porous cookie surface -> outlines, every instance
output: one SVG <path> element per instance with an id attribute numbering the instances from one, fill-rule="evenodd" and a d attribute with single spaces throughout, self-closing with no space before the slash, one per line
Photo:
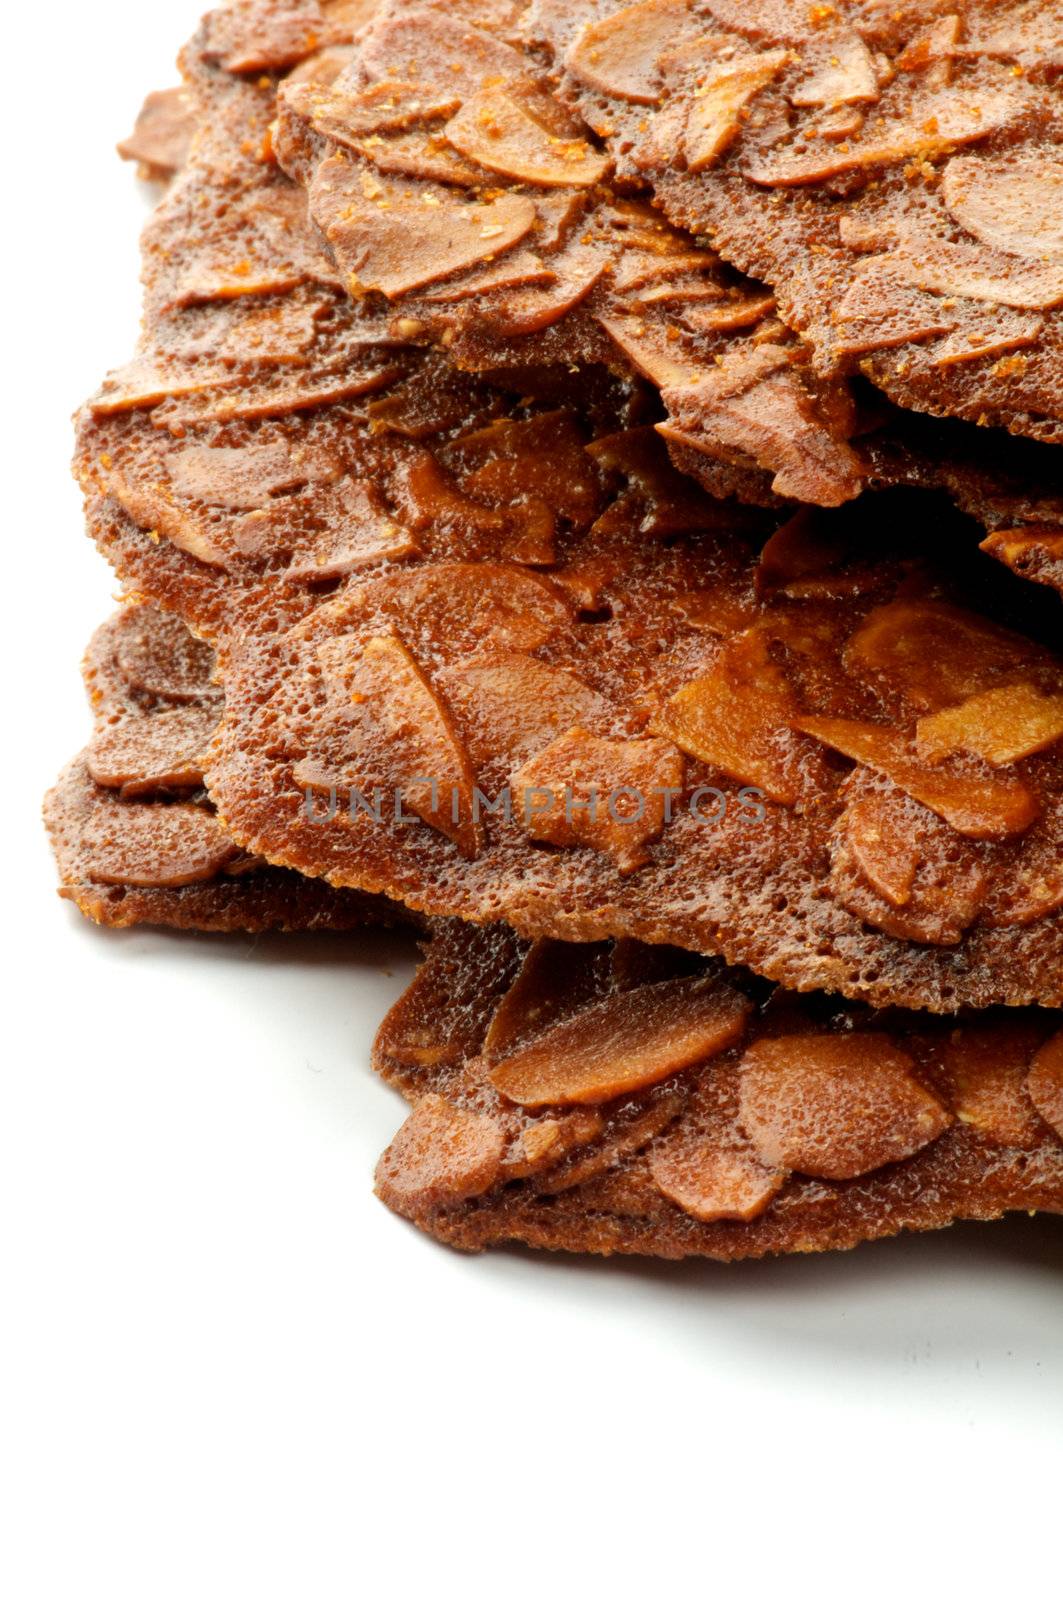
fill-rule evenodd
<path id="1" fill-rule="evenodd" d="M 457 439 L 442 458 L 460 482 L 520 477 L 523 445 L 553 466 L 573 517 L 535 568 L 506 559 L 414 558 L 402 568 L 353 573 L 336 594 L 284 631 L 230 640 L 226 662 L 227 711 L 207 778 L 234 837 L 271 860 L 400 898 L 424 912 L 510 922 L 524 933 L 583 940 L 621 935 L 715 951 L 797 989 L 826 988 L 874 1001 L 948 1010 L 959 1004 L 1063 1003 L 1063 681 L 1054 596 L 1004 577 L 984 557 L 959 555 L 944 522 L 921 524 L 921 503 L 872 496 L 852 510 L 799 513 L 764 545 L 702 520 L 688 534 L 633 458 L 638 432 L 594 443 L 585 458 L 627 463 L 625 489 L 603 506 L 563 418 L 497 423 Z M 645 536 L 659 515 L 661 539 Z"/>
<path id="2" fill-rule="evenodd" d="M 854 0 L 819 6 L 780 0 L 643 0 L 630 6 L 603 0 L 576 9 L 538 0 L 529 13 L 529 33 L 548 47 L 565 95 L 603 139 L 622 173 L 651 184 L 671 221 L 705 237 L 731 261 L 772 286 L 783 319 L 811 344 L 820 375 L 860 370 L 901 405 L 996 425 L 1058 443 L 1063 437 L 1063 241 L 1058 220 L 1063 174 L 1057 79 L 1063 64 L 1063 10 L 1028 0 L 958 0 L 957 4 L 889 6 Z"/>
<path id="3" fill-rule="evenodd" d="M 560 106 L 544 61 L 516 48 L 513 18 L 409 0 L 391 0 L 359 36 L 350 65 L 331 82 L 281 85 L 277 145 L 281 161 L 308 187 L 310 206 L 342 278 L 367 313 L 388 308 L 395 337 L 440 342 L 453 363 L 497 372 L 505 363 L 601 361 L 644 374 L 661 390 L 668 417 L 662 425 L 679 464 L 716 494 L 734 492 L 764 504 L 773 494 L 833 504 L 871 483 L 914 481 L 945 489 L 1000 537 L 992 549 L 1028 574 L 1053 583 L 1063 522 L 1057 467 L 1048 453 L 995 444 L 996 493 L 986 491 L 978 441 L 967 430 L 919 426 L 899 410 L 855 404 L 840 367 L 825 378 L 808 367 L 808 346 L 794 339 L 762 283 L 737 276 L 694 234 L 669 228 L 645 200 L 646 176 L 633 172 L 616 137 L 601 142 L 588 124 Z M 523 208 L 527 231 L 473 219 L 503 206 Z M 541 33 L 534 6 L 521 20 L 533 37 Z M 455 229 L 467 232 L 465 257 L 454 256 Z M 563 7 L 563 25 L 570 29 L 578 13 Z M 608 156 L 615 157 L 623 175 L 619 188 Z"/>
<path id="4" fill-rule="evenodd" d="M 216 65 L 202 37 L 185 53 L 192 87 L 203 109 L 195 151 L 144 235 L 147 320 L 138 356 L 107 381 L 82 414 L 77 465 L 89 499 L 89 527 L 130 584 L 216 634 L 267 574 L 274 602 L 293 614 L 328 582 L 357 564 L 404 557 L 412 535 L 401 500 L 385 492 L 416 450 L 513 405 L 569 403 L 606 432 L 635 416 L 652 422 L 660 413 L 648 393 L 592 364 L 563 362 L 540 335 L 524 337 L 525 353 L 494 369 L 492 378 L 512 391 L 509 400 L 453 370 L 451 349 L 443 367 L 395 344 L 397 324 L 385 296 L 348 297 L 307 220 L 301 192 L 277 167 L 270 154 L 276 83 L 270 76 L 233 74 Z M 962 426 L 874 418 L 860 410 L 858 450 L 864 482 L 941 486 L 991 530 L 993 552 L 1046 582 L 1057 581 L 1063 498 L 1047 484 L 1040 447 L 970 435 Z M 819 449 L 784 374 L 769 363 L 726 402 L 730 446 L 712 457 L 695 447 L 699 432 L 667 427 L 674 459 L 718 493 L 771 502 L 771 480 L 739 441 L 763 441 L 800 476 Z M 651 295 L 690 294 L 693 308 L 718 299 L 700 264 L 684 290 L 673 275 L 691 270 L 689 249 L 648 223 L 626 236 L 618 273 L 645 274 Z M 323 69 L 320 53 L 294 69 L 303 90 Z M 673 323 L 658 331 L 674 363 L 681 345 L 667 338 Z M 847 399 L 830 410 L 835 421 L 857 415 Z M 579 329 L 567 316 L 557 330 L 566 343 Z M 751 353 L 749 328 L 727 336 Z M 495 337 L 490 348 L 498 360 L 505 342 Z"/>
<path id="5" fill-rule="evenodd" d="M 96 922 L 119 928 L 144 923 L 214 932 L 356 928 L 401 919 L 402 909 L 353 891 L 339 891 L 241 852 L 226 833 L 203 789 L 202 763 L 222 708 L 221 692 L 213 680 L 213 653 L 175 618 L 147 606 L 130 605 L 96 632 L 85 658 L 85 680 L 98 725 L 90 745 L 65 770 L 45 801 L 45 816 L 60 870 L 61 894 Z"/>
<path id="6" fill-rule="evenodd" d="M 862 1241 L 1020 1210 L 1063 1211 L 1063 1040 L 1056 1017 L 1036 1011 L 960 1015 L 943 1021 L 795 996 L 678 951 L 623 942 L 570 948 L 546 940 L 527 946 L 509 931 L 440 923 L 416 980 L 385 1021 L 377 1037 L 373 1063 L 414 1107 L 377 1169 L 377 1191 L 389 1206 L 438 1238 L 468 1250 L 513 1241 L 559 1250 L 729 1259 L 850 1247 Z"/>
<path id="7" fill-rule="evenodd" d="M 591 361 L 645 374 L 661 389 L 672 423 L 694 439 L 705 475 L 729 462 L 765 479 L 744 484 L 751 495 L 770 491 L 833 505 L 859 492 L 861 467 L 847 441 L 853 415 L 845 389 L 819 385 L 806 367 L 803 348 L 776 319 L 771 294 L 730 271 L 713 252 L 673 229 L 645 201 L 611 186 L 612 162 L 552 93 L 536 63 L 512 44 L 513 22 L 437 6 L 385 5 L 359 38 L 352 63 L 331 83 L 287 83 L 280 91 L 277 150 L 281 163 L 307 187 L 311 215 L 327 242 L 341 279 L 364 306 L 387 307 L 395 337 L 443 343 L 452 362 L 484 372 L 553 360 L 568 368 Z M 757 385 L 771 391 L 774 409 L 764 397 L 759 425 L 744 397 Z"/>

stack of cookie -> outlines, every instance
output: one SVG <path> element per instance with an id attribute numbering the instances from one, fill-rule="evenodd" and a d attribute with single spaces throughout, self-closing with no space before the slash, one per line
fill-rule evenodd
<path id="1" fill-rule="evenodd" d="M 218 929 L 336 927 L 410 919 L 428 930 L 425 965 L 380 1032 L 375 1065 L 412 1105 L 377 1174 L 384 1201 L 434 1235 L 469 1249 L 509 1239 L 559 1249 L 734 1257 L 823 1248 L 1015 1209 L 1063 1211 L 1063 232 L 1063 131 L 1058 114 L 1063 12 L 1029 0 L 808 4 L 803 0 L 239 0 L 209 15 L 181 57 L 184 89 L 153 97 L 124 153 L 173 180 L 143 234 L 145 313 L 140 346 L 80 413 L 76 464 L 91 534 L 125 583 L 129 601 L 91 644 L 86 670 L 98 728 L 46 803 L 66 894 L 98 921 Z"/>

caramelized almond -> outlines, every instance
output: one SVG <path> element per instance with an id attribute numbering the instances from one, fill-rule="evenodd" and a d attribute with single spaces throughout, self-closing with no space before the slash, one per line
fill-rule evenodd
<path id="1" fill-rule="evenodd" d="M 505 1145 L 504 1131 L 494 1119 L 453 1105 L 436 1093 L 421 1098 L 380 1160 L 376 1174 L 376 1191 L 385 1203 L 402 1212 L 415 1212 L 458 1204 L 486 1192 L 495 1183 L 500 1171 Z"/>
<path id="2" fill-rule="evenodd" d="M 218 720 L 215 709 L 186 706 L 149 717 L 133 717 L 96 732 L 86 754 L 86 764 L 92 780 L 105 788 L 120 788 L 127 794 L 195 788 L 202 784 L 202 758 Z"/>
<path id="3" fill-rule="evenodd" d="M 651 730 L 669 739 L 689 755 L 745 783 L 761 788 L 769 798 L 787 806 L 795 803 L 801 790 L 796 743 L 790 731 L 798 709 L 784 674 L 771 659 L 767 637 L 754 627 L 724 643 L 712 671 L 681 688 L 650 723 Z"/>
<path id="4" fill-rule="evenodd" d="M 977 755 L 994 766 L 1005 766 L 1048 747 L 1063 738 L 1063 695 L 1043 696 L 1029 684 L 1019 683 L 985 692 L 920 720 L 916 727 L 916 744 L 919 755 L 932 762 L 962 751 Z"/>
<path id="5" fill-rule="evenodd" d="M 536 222 L 535 204 L 525 196 L 508 193 L 493 201 L 460 204 L 449 191 L 439 191 L 435 207 L 413 199 L 408 189 L 374 180 L 366 193 L 359 169 L 339 155 L 322 161 L 309 194 L 312 212 L 332 246 L 353 291 L 378 291 L 392 300 L 469 268 L 511 249 L 530 233 Z"/>
<path id="6" fill-rule="evenodd" d="M 575 726 L 541 750 L 512 775 L 513 805 L 523 828 L 531 838 L 562 847 L 585 845 L 610 855 L 621 872 L 630 872 L 649 860 L 646 846 L 662 834 L 669 812 L 668 799 L 681 792 L 683 761 L 673 745 L 659 739 L 620 739 L 597 736 Z"/>
<path id="7" fill-rule="evenodd" d="M 1026 832 L 1041 812 L 1035 795 L 1015 777 L 985 776 L 966 770 L 949 770 L 942 766 L 931 766 L 919 758 L 903 733 L 874 724 L 829 717 L 797 717 L 794 726 L 843 754 L 890 778 L 898 787 L 947 821 L 957 832 L 972 838 L 1001 839 Z"/>
<path id="8" fill-rule="evenodd" d="M 814 52 L 812 69 L 801 78 L 790 97 L 792 104 L 801 107 L 833 107 L 873 101 L 878 98 L 878 82 L 870 52 L 858 33 L 847 31 L 832 32 L 821 47 Z"/>
<path id="9" fill-rule="evenodd" d="M 958 1119 L 995 1144 L 1026 1149 L 1038 1143 L 1039 1127 L 1024 1091 L 1034 1039 L 1010 1021 L 996 1024 L 981 1020 L 976 1024 L 961 1025 L 952 1032 L 944 1053 L 943 1069 L 948 1082 L 952 1105 Z"/>
<path id="10" fill-rule="evenodd" d="M 356 700 L 366 702 L 374 719 L 388 737 L 406 802 L 424 821 L 450 838 L 466 857 L 476 856 L 483 844 L 483 830 L 473 813 L 474 776 L 465 750 L 444 702 L 409 650 L 398 638 L 386 634 L 363 643 L 346 636 L 319 648 L 318 655 L 327 677 L 336 679 L 349 689 Z"/>
<path id="11" fill-rule="evenodd" d="M 951 214 L 972 236 L 994 249 L 1039 260 L 1063 257 L 1063 162 L 1042 158 L 984 160 L 970 156 L 953 158 L 945 168 L 942 179 L 942 196 Z"/>
<path id="12" fill-rule="evenodd" d="M 690 98 L 683 138 L 688 172 L 697 173 L 711 165 L 730 145 L 740 129 L 745 108 L 779 73 L 792 58 L 786 49 L 736 55 L 713 66 L 703 75 Z"/>
<path id="13" fill-rule="evenodd" d="M 597 1104 L 646 1089 L 679 1071 L 709 1059 L 735 1044 L 744 1031 L 751 1004 L 722 981 L 708 984 L 701 978 L 671 980 L 610 997 L 548 1030 L 529 1045 L 520 1047 L 488 1074 L 497 1089 L 509 1099 L 525 1106 Z"/>
<path id="14" fill-rule="evenodd" d="M 862 169 L 895 165 L 913 158 L 929 159 L 956 146 L 980 141 L 1014 123 L 1025 111 L 1023 96 L 1013 93 L 980 91 L 973 88 L 926 95 L 918 105 L 885 126 L 880 126 L 877 118 L 871 136 L 846 142 L 847 146 L 823 146 L 815 150 L 799 149 L 754 160 L 743 169 L 745 177 L 758 184 L 783 187 L 817 183 Z"/>
<path id="15" fill-rule="evenodd" d="M 745 1053 L 740 1066 L 740 1120 L 762 1159 L 767 1163 L 825 1179 L 848 1180 L 896 1161 L 904 1160 L 940 1136 L 953 1120 L 948 1112 L 915 1078 L 913 1058 L 884 1033 L 862 1033 L 846 1035 L 798 1034 L 755 1042 Z"/>
<path id="16" fill-rule="evenodd" d="M 519 181 L 550 187 L 587 187 L 599 181 L 607 170 L 609 160 L 580 137 L 564 138 L 552 133 L 529 113 L 528 105 L 513 94 L 498 90 L 470 98 L 445 126 L 445 137 L 458 151 L 488 169 Z"/>
<path id="17" fill-rule="evenodd" d="M 710 1223 L 725 1220 L 750 1221 L 763 1214 L 788 1177 L 786 1170 L 764 1163 L 743 1135 L 729 1122 L 722 1127 L 710 1112 L 707 1118 L 699 1118 L 696 1095 L 694 1109 L 656 1143 L 649 1156 L 649 1173 L 660 1192 L 700 1222 Z"/>
<path id="18" fill-rule="evenodd" d="M 97 883 L 171 889 L 212 879 L 239 852 L 217 817 L 199 806 L 187 803 L 162 804 L 128 803 L 116 799 L 99 807 L 84 829 L 82 843 L 89 877 Z"/>
<path id="19" fill-rule="evenodd" d="M 641 0 L 585 27 L 569 50 L 564 63 L 569 72 L 594 89 L 637 104 L 650 105 L 658 100 L 660 93 L 657 60 L 666 49 L 674 48 L 683 36 L 693 37 L 701 30 L 688 0 Z"/>
<path id="20" fill-rule="evenodd" d="M 850 639 L 844 654 L 844 666 L 860 674 L 880 674 L 890 690 L 900 690 L 913 706 L 926 711 L 938 710 L 994 686 L 1001 678 L 1020 675 L 1037 656 L 1036 648 L 1026 639 L 957 606 L 934 600 L 895 600 L 873 610 Z"/>

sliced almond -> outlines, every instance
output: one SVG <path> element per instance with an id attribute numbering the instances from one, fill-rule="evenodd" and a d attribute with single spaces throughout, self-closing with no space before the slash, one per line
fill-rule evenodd
<path id="1" fill-rule="evenodd" d="M 650 723 L 651 730 L 667 738 L 688 754 L 733 778 L 761 789 L 770 799 L 792 806 L 801 793 L 799 745 L 790 732 L 798 708 L 783 672 L 771 659 L 768 638 L 754 627 L 725 642 L 711 671 L 680 689 Z"/>
<path id="2" fill-rule="evenodd" d="M 608 167 L 608 158 L 591 147 L 584 138 L 560 138 L 541 125 L 515 95 L 498 90 L 470 98 L 446 125 L 445 136 L 454 148 L 487 169 L 522 182 L 551 187 L 587 187 L 601 180 Z"/>
<path id="3" fill-rule="evenodd" d="M 514 812 L 529 837 L 562 847 L 585 845 L 609 855 L 622 873 L 634 870 L 649 860 L 647 845 L 661 836 L 670 812 L 668 801 L 680 792 L 683 776 L 683 760 L 672 744 L 660 739 L 618 739 L 593 735 L 581 727 L 573 727 L 537 753 L 512 775 Z"/>
<path id="4" fill-rule="evenodd" d="M 936 600 L 895 600 L 873 610 L 850 639 L 844 654 L 845 668 L 863 675 L 879 673 L 889 690 L 900 691 L 913 706 L 926 711 L 938 710 L 995 686 L 1003 678 L 1023 674 L 1040 655 L 1030 641 L 960 607 Z"/>
<path id="5" fill-rule="evenodd" d="M 701 1090 L 695 1092 L 693 1104 L 685 1116 L 656 1142 L 649 1155 L 649 1173 L 660 1192 L 700 1222 L 711 1223 L 723 1220 L 750 1221 L 763 1214 L 788 1177 L 786 1170 L 764 1163 L 730 1116 L 722 1117 L 716 1108 L 711 1075 Z"/>
<path id="6" fill-rule="evenodd" d="M 200 786 L 203 780 L 203 755 L 218 721 L 215 708 L 182 707 L 147 717 L 132 717 L 117 724 L 98 729 L 86 753 L 86 764 L 93 781 L 104 787 L 121 789 L 127 794 L 143 794 L 169 789 L 188 789 Z"/>
<path id="7" fill-rule="evenodd" d="M 832 33 L 814 53 L 812 69 L 800 79 L 790 97 L 792 104 L 801 107 L 834 107 L 877 100 L 879 92 L 878 80 L 870 52 L 859 34 L 847 30 Z"/>
<path id="8" fill-rule="evenodd" d="M 603 731 L 616 719 L 610 702 L 567 670 L 518 651 L 498 650 L 481 653 L 442 671 L 438 680 L 468 729 L 479 759 L 503 756 L 512 764 L 523 762 L 576 723 Z"/>
<path id="9" fill-rule="evenodd" d="M 646 1089 L 681 1070 L 712 1058 L 736 1043 L 744 1031 L 751 1004 L 727 984 L 692 978 L 672 980 L 611 996 L 540 1035 L 533 1043 L 520 1047 L 492 1070 L 489 1078 L 504 1096 L 524 1106 L 597 1104 Z"/>
<path id="10" fill-rule="evenodd" d="M 951 214 L 972 236 L 994 249 L 1040 261 L 1063 258 L 1063 162 L 1042 157 L 987 160 L 971 156 L 953 158 L 943 170 L 942 195 Z"/>
<path id="11" fill-rule="evenodd" d="M 505 1146 L 505 1133 L 493 1118 L 456 1106 L 434 1093 L 421 1098 L 380 1160 L 376 1174 L 376 1190 L 385 1203 L 406 1214 L 459 1204 L 491 1189 L 499 1174 Z"/>
<path id="12" fill-rule="evenodd" d="M 947 821 L 957 832 L 975 839 L 1003 839 L 1024 833 L 1041 814 L 1036 796 L 1015 777 L 985 776 L 966 770 L 929 765 L 916 754 L 905 734 L 875 724 L 830 717 L 798 717 L 793 725 L 843 754 L 888 777 L 898 787 Z"/>
<path id="13" fill-rule="evenodd" d="M 684 37 L 694 38 L 701 29 L 689 0 L 640 0 L 584 27 L 565 57 L 566 69 L 592 88 L 637 104 L 654 105 L 660 94 L 657 60 L 667 50 L 676 48 Z"/>
<path id="14" fill-rule="evenodd" d="M 1005 766 L 1063 740 L 1063 695 L 1043 696 L 1029 683 L 1018 683 L 988 691 L 921 719 L 916 726 L 916 747 L 920 756 L 932 762 L 962 751 L 976 755 L 995 766 Z"/>
<path id="15" fill-rule="evenodd" d="M 105 884 L 172 889 L 212 879 L 239 852 L 217 817 L 201 807 L 190 803 L 157 804 L 113 799 L 98 807 L 84 829 L 81 840 L 87 875 L 93 881 Z"/>
<path id="16" fill-rule="evenodd" d="M 272 443 L 239 447 L 186 446 L 168 458 L 167 469 L 172 486 L 180 494 L 209 505 L 232 509 L 251 509 L 262 506 L 272 496 L 312 482 L 333 482 L 341 475 L 342 468 L 333 453 L 311 447 L 293 448 L 284 439 Z"/>
<path id="17" fill-rule="evenodd" d="M 325 85 L 288 82 L 281 86 L 280 101 L 282 109 L 309 122 L 317 132 L 349 148 L 355 148 L 369 135 L 397 132 L 413 125 L 437 122 L 453 114 L 460 104 L 460 97 L 427 94 L 421 85 L 388 80 L 355 93 Z"/>
<path id="18" fill-rule="evenodd" d="M 980 244 L 927 238 L 906 240 L 900 248 L 883 258 L 890 271 L 904 280 L 940 296 L 959 296 L 1000 306 L 1031 310 L 1053 309 L 1063 303 L 1063 252 L 1037 260 L 1009 258 Z"/>
<path id="19" fill-rule="evenodd" d="M 392 300 L 465 270 L 514 248 L 536 225 L 535 205 L 526 195 L 508 194 L 489 202 L 459 204 L 450 191 L 440 191 L 438 207 L 416 203 L 408 190 L 380 183 L 380 194 L 370 199 L 363 192 L 356 168 L 343 158 L 331 157 L 320 164 L 310 192 L 312 213 L 332 245 L 350 287 L 358 291 L 378 291 Z"/>
<path id="20" fill-rule="evenodd" d="M 366 640 L 364 644 L 347 636 L 319 648 L 318 655 L 327 676 L 340 682 L 361 702 L 366 702 L 375 721 L 389 737 L 397 782 L 401 783 L 404 800 L 419 817 L 451 839 L 465 857 L 474 858 L 483 846 L 483 829 L 473 812 L 474 772 L 446 704 L 409 650 L 392 634 Z"/>
<path id="21" fill-rule="evenodd" d="M 995 1023 L 980 1020 L 976 1025 L 961 1025 L 951 1032 L 943 1057 L 943 1068 L 949 1087 L 952 1106 L 959 1120 L 993 1143 L 1014 1148 L 1029 1148 L 1038 1142 L 1039 1126 L 1024 1090 L 1032 1050 L 1038 1036 L 1009 1023 Z"/>
<path id="22" fill-rule="evenodd" d="M 972 87 L 927 95 L 884 128 L 873 118 L 873 132 L 842 147 L 822 145 L 815 149 L 797 148 L 788 153 L 770 153 L 743 166 L 744 175 L 757 184 L 785 187 L 821 182 L 854 171 L 892 165 L 914 158 L 930 159 L 956 146 L 978 142 L 1011 125 L 1023 115 L 1027 105 L 1023 95 L 978 90 Z"/>
<path id="23" fill-rule="evenodd" d="M 793 58 L 786 49 L 762 52 L 737 54 L 712 66 L 700 78 L 690 97 L 683 137 L 683 146 L 688 172 L 697 173 L 714 163 L 735 139 L 741 127 L 744 109 L 782 70 Z"/>
<path id="24" fill-rule="evenodd" d="M 914 1076 L 914 1060 L 885 1033 L 859 1033 L 846 1035 L 800 1034 L 758 1041 L 747 1049 L 740 1065 L 740 1121 L 764 1162 L 833 1181 L 851 1179 L 911 1156 L 941 1135 L 953 1120 L 948 1111 Z"/>

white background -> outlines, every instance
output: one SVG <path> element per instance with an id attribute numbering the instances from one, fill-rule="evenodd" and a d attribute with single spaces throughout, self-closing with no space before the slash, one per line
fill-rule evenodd
<path id="1" fill-rule="evenodd" d="M 112 153 L 146 89 L 173 81 L 173 55 L 199 14 L 195 0 L 54 2 L 5 15 L 3 328 L 5 810 L 3 860 L 6 999 L 0 1143 L 3 1534 L 0 1580 L 11 1599 L 382 1595 L 705 1594 L 949 1592 L 1023 1595 L 1058 1590 L 1063 1274 L 1059 1219 L 1027 1220 L 868 1247 L 851 1256 L 734 1266 L 567 1262 L 512 1252 L 466 1260 L 424 1240 L 372 1199 L 371 1169 L 403 1113 L 367 1067 L 372 1030 L 412 969 L 409 946 L 392 938 L 214 939 L 94 930 L 58 899 L 37 813 L 40 794 L 89 731 L 77 665 L 90 631 L 109 611 L 114 582 L 84 536 L 69 467 L 71 410 L 131 349 L 138 323 L 136 238 L 146 197 Z"/>

